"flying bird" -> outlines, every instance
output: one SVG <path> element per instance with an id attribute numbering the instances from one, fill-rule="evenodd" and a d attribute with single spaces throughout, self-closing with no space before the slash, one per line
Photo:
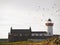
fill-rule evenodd
<path id="1" fill-rule="evenodd" d="M 53 9 L 55 8 L 53 7 L 52 7 Z"/>
<path id="2" fill-rule="evenodd" d="M 59 12 L 60 10 L 60 9 L 57 9 L 56 12 Z"/>
<path id="3" fill-rule="evenodd" d="M 45 10 L 45 8 L 42 9 Z"/>
<path id="4" fill-rule="evenodd" d="M 56 6 L 56 3 L 54 3 L 54 6 Z"/>

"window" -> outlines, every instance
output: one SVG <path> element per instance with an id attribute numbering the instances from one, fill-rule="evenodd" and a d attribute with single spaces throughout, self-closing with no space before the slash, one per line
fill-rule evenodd
<path id="1" fill-rule="evenodd" d="M 39 36 L 39 34 L 34 34 L 37 36 Z"/>
<path id="2" fill-rule="evenodd" d="M 42 36 L 42 34 L 39 35 Z"/>
<path id="3" fill-rule="evenodd" d="M 35 33 L 33 33 L 32 36 L 39 36 L 39 34 Z"/>
<path id="4" fill-rule="evenodd" d="M 17 34 L 14 34 L 14 36 L 17 36 Z"/>
<path id="5" fill-rule="evenodd" d="M 33 37 L 35 34 L 32 34 Z"/>
<path id="6" fill-rule="evenodd" d="M 19 35 L 22 36 L 22 34 Z"/>

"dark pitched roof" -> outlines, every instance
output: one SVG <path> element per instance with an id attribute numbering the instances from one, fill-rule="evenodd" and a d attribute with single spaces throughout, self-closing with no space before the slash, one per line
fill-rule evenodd
<path id="1" fill-rule="evenodd" d="M 30 31 L 30 29 L 13 29 L 12 28 L 11 33 L 29 33 Z"/>

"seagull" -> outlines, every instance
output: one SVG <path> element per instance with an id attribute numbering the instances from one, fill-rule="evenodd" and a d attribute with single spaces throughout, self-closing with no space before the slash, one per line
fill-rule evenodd
<path id="1" fill-rule="evenodd" d="M 42 9 L 45 10 L 45 8 Z"/>
<path id="2" fill-rule="evenodd" d="M 56 3 L 54 3 L 54 6 L 56 6 Z"/>
<path id="3" fill-rule="evenodd" d="M 60 11 L 60 10 L 59 8 L 58 10 L 55 11 L 58 12 Z"/>
<path id="4" fill-rule="evenodd" d="M 52 7 L 53 9 L 55 8 L 53 7 Z"/>

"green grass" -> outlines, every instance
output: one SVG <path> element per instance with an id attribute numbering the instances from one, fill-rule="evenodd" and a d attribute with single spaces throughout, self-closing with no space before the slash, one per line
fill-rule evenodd
<path id="1" fill-rule="evenodd" d="M 20 42 L 0 42 L 0 45 L 47 45 L 48 44 L 48 45 L 55 45 L 56 44 L 56 45 L 60 45 L 60 38 L 57 38 L 57 37 L 52 37 L 53 38 L 47 39 L 47 40 L 43 40 L 43 41 L 31 41 L 30 39 L 29 41 L 20 41 Z M 58 44 L 57 43 L 58 43 Z"/>

